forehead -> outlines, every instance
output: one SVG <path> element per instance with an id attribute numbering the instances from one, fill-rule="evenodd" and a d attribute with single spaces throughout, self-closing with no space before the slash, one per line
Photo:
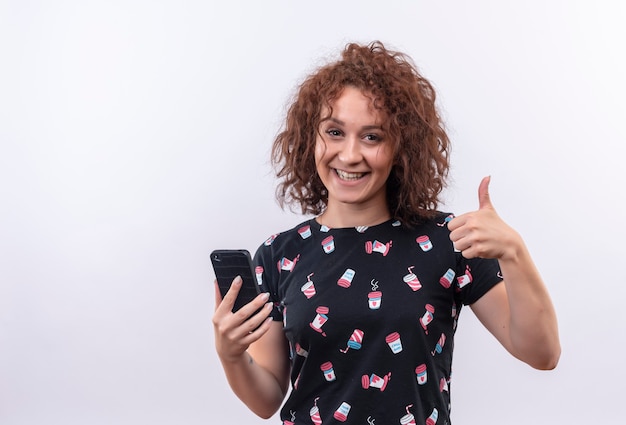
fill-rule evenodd
<path id="1" fill-rule="evenodd" d="M 346 86 L 336 96 L 330 99 L 321 106 L 321 119 L 324 120 L 331 117 L 331 111 L 333 118 L 339 118 L 343 116 L 373 120 L 379 123 L 382 122 L 385 114 L 381 109 L 376 107 L 376 103 L 375 99 L 371 93 L 364 91 L 352 86 Z"/>

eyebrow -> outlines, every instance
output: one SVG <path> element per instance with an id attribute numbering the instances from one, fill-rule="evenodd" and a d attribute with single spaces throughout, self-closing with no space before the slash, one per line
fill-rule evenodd
<path id="1" fill-rule="evenodd" d="M 362 130 L 382 130 L 382 126 L 376 125 L 370 125 L 362 127 Z M 334 117 L 329 117 L 327 120 L 335 123 L 342 126 L 345 126 L 345 122 L 342 121 Z"/>

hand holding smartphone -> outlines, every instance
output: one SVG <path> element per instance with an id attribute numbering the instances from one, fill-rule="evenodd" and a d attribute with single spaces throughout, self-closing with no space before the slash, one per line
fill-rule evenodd
<path id="1" fill-rule="evenodd" d="M 247 250 L 218 249 L 210 253 L 212 266 L 217 280 L 220 293 L 223 298 L 228 291 L 235 276 L 240 276 L 242 280 L 242 285 L 237 297 L 232 311 L 235 312 L 254 299 L 261 293 L 256 278 L 250 254 Z"/>

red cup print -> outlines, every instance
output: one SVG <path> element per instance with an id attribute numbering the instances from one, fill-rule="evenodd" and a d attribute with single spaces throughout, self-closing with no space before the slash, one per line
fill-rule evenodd
<path id="1" fill-rule="evenodd" d="M 403 277 L 404 282 L 414 291 L 420 290 L 422 286 L 419 280 L 416 275 L 412 272 L 413 266 L 412 266 L 408 268 L 409 273 Z"/>
<path id="2" fill-rule="evenodd" d="M 351 284 L 355 275 L 355 271 L 349 268 L 345 270 L 345 271 L 341 277 L 337 282 L 338 285 L 345 288 L 348 288 Z"/>
<path id="3" fill-rule="evenodd" d="M 339 407 L 334 413 L 333 417 L 336 419 L 341 422 L 345 422 L 347 419 L 350 409 L 351 409 L 351 405 L 346 402 L 342 402 L 342 403 Z"/>
<path id="4" fill-rule="evenodd" d="M 369 308 L 374 310 L 380 308 L 382 301 L 382 292 L 380 291 L 373 291 L 368 293 L 368 302 Z"/>
<path id="5" fill-rule="evenodd" d="M 322 246 L 325 253 L 328 254 L 332 253 L 335 249 L 334 239 L 333 236 L 327 236 L 322 242 Z"/>
<path id="6" fill-rule="evenodd" d="M 420 365 L 415 368 L 417 382 L 419 385 L 423 385 L 427 383 L 427 369 L 426 364 L 420 364 Z"/>
<path id="7" fill-rule="evenodd" d="M 424 252 L 426 252 L 432 249 L 433 247 L 432 243 L 427 235 L 423 235 L 416 238 L 416 241 Z"/>
<path id="8" fill-rule="evenodd" d="M 397 332 L 393 332 L 386 337 L 386 341 L 388 344 L 393 353 L 396 354 L 402 351 L 402 345 L 399 333 Z"/>
<path id="9" fill-rule="evenodd" d="M 330 382 L 335 380 L 336 378 L 333 368 L 333 366 L 331 362 L 324 362 L 320 367 L 323 373 L 326 380 Z"/>

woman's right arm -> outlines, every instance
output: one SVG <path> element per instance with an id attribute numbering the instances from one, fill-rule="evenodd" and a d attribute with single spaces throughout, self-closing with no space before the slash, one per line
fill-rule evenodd
<path id="1" fill-rule="evenodd" d="M 268 302 L 268 294 L 262 294 L 235 313 L 231 312 L 236 297 L 241 286 L 241 280 L 236 278 L 222 301 L 216 284 L 216 308 L 213 320 L 216 349 L 229 383 L 234 392 L 254 413 L 263 418 L 270 418 L 280 407 L 288 391 L 290 365 L 288 355 L 288 344 L 283 331 L 282 323 L 274 321 L 268 316 L 273 305 Z M 247 319 L 249 315 L 261 307 L 258 313 Z"/>

